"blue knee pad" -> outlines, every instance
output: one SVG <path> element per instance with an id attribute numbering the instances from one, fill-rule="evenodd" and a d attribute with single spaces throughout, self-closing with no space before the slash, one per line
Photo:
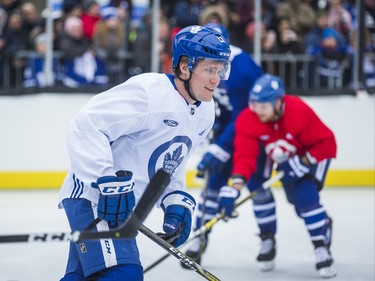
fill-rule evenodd
<path id="1" fill-rule="evenodd" d="M 318 203 L 320 199 L 319 194 L 318 185 L 316 181 L 308 179 L 304 179 L 293 185 L 285 185 L 284 188 L 288 201 L 295 206 L 299 210 L 308 208 Z"/>
<path id="2" fill-rule="evenodd" d="M 138 281 L 142 281 L 144 280 L 143 275 L 143 268 L 141 265 L 133 264 L 121 264 L 123 265 L 119 265 L 112 267 L 103 270 L 97 274 L 96 275 L 93 280 L 98 281 L 121 281 L 125 280 Z M 87 279 L 90 280 L 90 278 Z"/>

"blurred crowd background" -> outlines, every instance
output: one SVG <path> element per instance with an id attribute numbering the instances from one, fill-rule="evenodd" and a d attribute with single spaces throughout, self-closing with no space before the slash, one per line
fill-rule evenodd
<path id="1" fill-rule="evenodd" d="M 0 94 L 14 94 L 48 89 L 77 89 L 81 91 L 92 89 L 100 90 L 122 82 L 131 76 L 151 71 L 152 27 L 151 1 L 109 0 L 61 0 L 56 2 L 61 6 L 51 12 L 46 8 L 46 1 L 0 0 Z M 311 93 L 318 95 L 326 90 L 330 93 L 340 94 L 353 87 L 353 66 L 357 41 L 355 39 L 358 32 L 358 14 L 356 0 L 263 0 L 261 6 L 261 64 L 263 71 L 281 76 L 287 88 L 300 90 L 298 94 Z M 254 0 L 166 0 L 161 2 L 159 18 L 159 37 L 158 51 L 160 64 L 158 71 L 171 73 L 171 42 L 175 34 L 184 27 L 195 24 L 220 23 L 228 29 L 230 37 L 230 43 L 242 48 L 250 54 L 254 54 L 255 14 Z M 373 94 L 375 86 L 375 0 L 360 0 L 364 2 L 363 59 L 361 67 L 364 75 L 361 86 Z M 52 82 L 47 83 L 45 73 L 45 56 L 48 37 L 46 31 L 46 20 L 49 15 L 53 20 L 53 39 Z"/>

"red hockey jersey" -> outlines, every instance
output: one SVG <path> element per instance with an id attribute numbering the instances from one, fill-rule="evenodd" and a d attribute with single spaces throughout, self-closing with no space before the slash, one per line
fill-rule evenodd
<path id="1" fill-rule="evenodd" d="M 285 161 L 290 157 L 296 154 L 301 156 L 305 155 L 311 163 L 316 163 L 322 160 L 327 159 L 335 158 L 337 149 L 335 137 L 332 131 L 326 126 L 309 106 L 298 97 L 285 95 L 284 98 L 284 111 L 282 116 L 278 121 L 266 123 L 262 123 L 258 118 L 256 114 L 248 108 L 242 111 L 236 120 L 235 131 L 236 131 L 234 143 L 233 168 L 232 173 L 238 175 L 242 175 L 248 180 L 255 171 L 256 167 L 257 158 L 260 153 L 260 149 L 265 149 L 266 153 L 276 162 L 281 162 Z"/>

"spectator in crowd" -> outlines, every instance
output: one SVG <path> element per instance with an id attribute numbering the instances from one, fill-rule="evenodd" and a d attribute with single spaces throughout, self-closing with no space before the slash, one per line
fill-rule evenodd
<path id="1" fill-rule="evenodd" d="M 228 23 L 226 27 L 228 31 L 231 35 L 231 40 L 232 44 L 238 45 L 239 47 L 243 39 L 243 33 L 240 24 L 240 18 L 236 12 L 235 11 L 235 5 L 233 1 L 221 0 L 217 0 L 213 6 L 216 6 L 222 10 L 226 14 L 228 19 Z"/>
<path id="2" fill-rule="evenodd" d="M 133 56 L 133 64 L 130 71 L 132 76 L 140 73 L 148 72 L 151 70 L 152 32 L 152 22 L 151 11 L 148 11 L 144 17 L 143 24 L 136 29 L 136 37 L 134 43 L 132 44 Z M 172 70 L 170 65 L 171 59 L 170 41 L 171 37 L 169 35 L 171 31 L 170 26 L 168 20 L 162 13 L 160 10 L 159 31 L 159 35 L 158 48 L 160 61 L 159 72 L 164 71 L 164 70 L 169 74 Z"/>
<path id="3" fill-rule="evenodd" d="M 83 31 L 85 36 L 91 40 L 92 40 L 94 31 L 95 25 L 100 19 L 100 7 L 98 2 L 94 0 L 85 0 L 82 4 L 83 10 L 83 14 L 82 12 L 81 18 L 83 25 Z"/>
<path id="4" fill-rule="evenodd" d="M 117 78 L 122 70 L 124 61 L 120 59 L 121 53 L 124 49 L 126 39 L 124 30 L 124 26 L 120 20 L 117 8 L 108 6 L 104 8 L 101 13 L 101 18 L 96 24 L 93 36 L 94 47 L 98 57 L 102 59 L 105 63 L 109 78 L 109 83 L 118 83 Z"/>
<path id="5" fill-rule="evenodd" d="M 36 26 L 44 24 L 43 23 L 38 12 L 35 4 L 31 2 L 25 2 L 21 5 L 20 10 L 22 18 L 22 27 L 24 31 L 29 35 Z M 30 48 L 34 47 L 31 41 L 30 42 Z"/>
<path id="6" fill-rule="evenodd" d="M 129 14 L 132 8 L 132 1 L 130 0 L 110 0 L 108 4 L 103 6 L 104 8 L 107 7 L 113 7 L 117 9 L 119 19 L 123 22 L 124 22 L 129 18 Z"/>
<path id="7" fill-rule="evenodd" d="M 7 24 L 8 16 L 6 12 L 3 8 L 0 7 L 0 70 L 1 68 L 0 77 L 0 87 L 3 87 L 3 70 L 4 66 L 3 55 L 3 51 L 6 44 L 5 40 L 2 36 L 3 30 L 6 24 Z"/>
<path id="8" fill-rule="evenodd" d="M 162 17 L 160 18 L 159 27 L 159 45 L 160 67 L 160 71 L 166 73 L 173 73 L 172 64 L 172 52 L 171 48 L 173 39 L 173 37 L 170 37 L 171 31 L 171 27 L 167 18 L 166 17 Z"/>
<path id="9" fill-rule="evenodd" d="M 326 28 L 328 28 L 328 12 L 325 10 L 318 10 L 316 14 L 316 22 L 311 30 L 306 35 L 304 40 L 304 44 L 305 52 L 311 54 L 315 51 L 311 49 L 316 48 L 320 45 L 320 44 L 322 37 L 322 31 Z"/>
<path id="10" fill-rule="evenodd" d="M 331 0 L 304 0 L 304 2 L 308 4 L 312 7 L 314 11 L 323 10 L 327 10 L 328 8 L 328 2 Z"/>
<path id="11" fill-rule="evenodd" d="M 76 17 L 70 17 L 66 19 L 64 26 L 64 33 L 61 35 L 59 47 L 63 54 L 63 65 L 64 67 L 62 81 L 63 79 L 63 84 L 69 87 L 75 87 L 91 85 L 106 85 L 108 81 L 108 77 L 106 71 L 103 61 L 98 58 L 93 50 L 88 38 L 84 36 L 82 20 Z"/>
<path id="12" fill-rule="evenodd" d="M 302 43 L 298 39 L 298 34 L 293 28 L 289 18 L 279 18 L 277 27 L 275 52 L 278 53 L 286 54 L 291 57 L 294 55 L 303 54 L 303 47 Z M 279 61 L 275 62 L 275 67 L 277 75 L 282 77 L 286 86 L 290 88 L 296 88 L 302 81 L 300 76 L 302 68 L 302 64 L 295 60 L 287 60 L 283 61 Z"/>
<path id="13" fill-rule="evenodd" d="M 152 18 L 151 11 L 147 11 L 143 17 L 143 19 L 140 25 L 132 30 L 130 38 L 130 48 L 133 53 L 133 57 L 131 65 L 129 69 L 129 73 L 131 76 L 142 73 L 151 71 L 151 61 L 152 23 Z"/>
<path id="14" fill-rule="evenodd" d="M 63 9 L 64 17 L 66 18 L 75 16 L 81 18 L 82 14 L 82 6 L 79 1 L 64 1 L 63 5 Z"/>
<path id="15" fill-rule="evenodd" d="M 215 23 L 223 25 L 228 31 L 231 35 L 231 42 L 236 45 L 240 41 L 242 40 L 241 35 L 242 35 L 238 28 L 239 21 L 239 17 L 230 10 L 230 8 L 225 1 L 219 1 L 205 7 L 202 12 L 199 18 L 200 25 L 204 25 L 207 23 Z"/>
<path id="16" fill-rule="evenodd" d="M 291 53 L 295 54 L 302 53 L 303 51 L 303 46 L 298 39 L 298 35 L 296 31 L 294 30 L 292 25 L 289 19 L 287 18 L 279 18 L 278 25 L 277 24 L 276 49 L 277 53 Z"/>
<path id="17" fill-rule="evenodd" d="M 375 92 L 375 1 L 371 0 L 364 0 L 364 7 L 365 8 L 364 15 L 364 26 L 365 24 L 364 33 L 364 61 L 363 65 L 364 77 L 363 85 L 357 85 L 361 87 L 363 86 L 366 87 L 368 92 L 374 94 Z M 358 25 L 358 21 L 355 14 L 354 14 L 352 38 L 352 45 L 354 49 L 358 48 L 356 41 L 356 35 L 359 30 Z"/>
<path id="18" fill-rule="evenodd" d="M 24 61 L 16 57 L 17 51 L 26 50 L 28 41 L 26 32 L 22 28 L 22 19 L 20 13 L 16 10 L 10 14 L 9 17 L 8 23 L 0 37 L 0 41 L 2 41 L 3 45 L 2 54 L 4 58 L 4 66 L 11 70 L 8 72 L 9 76 L 10 86 L 16 86 L 18 81 L 17 81 L 17 73 L 22 73 L 24 65 Z"/>
<path id="19" fill-rule="evenodd" d="M 174 0 L 161 0 L 161 10 L 162 10 L 164 15 L 169 19 L 172 18 L 173 11 L 176 1 Z"/>
<path id="20" fill-rule="evenodd" d="M 28 36 L 28 44 L 27 48 L 31 50 L 35 49 L 34 48 L 35 31 L 38 30 L 44 29 L 45 23 L 38 13 L 38 12 L 34 3 L 30 2 L 26 2 L 21 5 L 21 6 L 20 10 L 22 18 L 22 28 Z"/>
<path id="21" fill-rule="evenodd" d="M 6 12 L 8 16 L 14 11 L 19 8 L 19 6 L 21 2 L 21 0 L 0 0 L 0 7 L 4 9 Z"/>
<path id="22" fill-rule="evenodd" d="M 65 16 L 62 11 L 53 11 L 51 15 L 52 16 L 53 24 L 53 43 L 52 41 L 53 49 L 54 51 L 58 50 L 58 44 L 59 36 L 62 34 L 65 17 Z M 35 47 L 35 38 L 39 35 L 43 33 L 46 33 L 46 23 L 48 15 L 48 9 L 44 9 L 41 14 L 40 24 L 38 24 L 32 29 L 28 35 L 28 39 L 31 43 L 33 47 L 33 51 Z"/>
<path id="23" fill-rule="evenodd" d="M 350 42 L 350 36 L 352 29 L 352 20 L 350 12 L 343 6 L 343 0 L 330 0 L 329 2 L 328 17 L 328 26 L 339 32 L 347 42 Z"/>
<path id="24" fill-rule="evenodd" d="M 315 23 L 315 13 L 311 6 L 307 4 L 302 0 L 285 0 L 278 5 L 276 11 L 277 18 L 287 19 L 289 22 L 291 27 L 297 35 L 297 40 L 301 42 L 303 37 L 308 33 Z"/>
<path id="25" fill-rule="evenodd" d="M 255 14 L 254 16 L 255 11 L 254 2 L 256 1 L 250 0 L 239 0 L 235 2 L 235 8 L 236 13 L 239 17 L 239 25 L 238 29 L 242 39 L 244 39 L 245 42 L 239 41 L 240 46 L 244 48 L 248 45 L 248 38 L 245 37 L 247 32 L 249 32 L 245 30 L 251 25 L 251 23 L 255 21 Z M 263 0 L 261 7 L 261 19 L 262 23 L 266 26 L 267 30 L 276 30 L 276 8 L 279 0 Z"/>
<path id="26" fill-rule="evenodd" d="M 260 42 L 262 53 L 274 53 L 276 50 L 276 34 L 274 30 L 270 29 L 268 29 L 266 25 L 262 22 L 260 23 L 261 29 L 261 42 Z M 244 48 L 247 52 L 252 53 L 254 52 L 254 46 L 255 26 L 255 22 L 251 22 L 246 25 L 245 31 L 245 35 Z"/>
<path id="27" fill-rule="evenodd" d="M 202 10 L 202 12 L 199 17 L 199 22 L 201 25 L 205 25 L 207 23 L 215 23 L 220 24 L 226 27 L 230 26 L 229 25 L 230 20 L 228 15 L 222 7 L 217 5 L 209 5 Z"/>
<path id="28" fill-rule="evenodd" d="M 371 36 L 371 35 L 368 29 L 366 29 L 365 32 L 365 43 L 366 41 L 365 50 L 364 63 L 363 67 L 365 78 L 365 86 L 368 90 L 369 92 L 374 93 L 375 93 L 375 38 Z"/>
<path id="29" fill-rule="evenodd" d="M 199 18 L 201 14 L 204 9 L 209 3 L 209 1 L 205 0 L 204 1 L 198 0 L 180 0 L 178 1 L 177 1 L 174 7 L 173 17 L 175 22 L 175 25 L 178 27 L 183 28 L 190 25 L 195 25 L 199 23 Z"/>
<path id="30" fill-rule="evenodd" d="M 336 88 L 349 83 L 351 75 L 350 71 L 351 59 L 350 60 L 351 51 L 350 46 L 337 30 L 329 27 L 322 30 L 320 43 L 316 45 L 310 45 L 306 52 L 316 58 L 318 63 L 317 72 L 319 75 L 320 83 L 323 87 Z"/>
<path id="31" fill-rule="evenodd" d="M 45 57 L 47 37 L 46 33 L 43 33 L 36 36 L 34 40 L 34 49 L 36 52 L 36 54 L 31 56 L 28 60 L 24 73 L 23 79 L 23 86 L 28 88 L 29 87 L 39 87 L 54 86 L 58 78 L 59 78 L 58 73 L 59 73 L 58 68 L 58 62 L 57 58 L 53 58 L 52 63 L 52 73 L 49 72 L 51 81 L 47 81 L 47 78 L 45 74 Z"/>
<path id="32" fill-rule="evenodd" d="M 2 34 L 3 30 L 7 23 L 8 19 L 8 15 L 4 9 L 0 7 L 0 35 Z"/>

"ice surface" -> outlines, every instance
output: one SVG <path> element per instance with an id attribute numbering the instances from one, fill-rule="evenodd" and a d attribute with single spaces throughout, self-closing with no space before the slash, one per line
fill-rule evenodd
<path id="1" fill-rule="evenodd" d="M 202 267 L 224 281 L 267 280 L 294 281 L 321 280 L 315 269 L 313 249 L 302 221 L 295 215 L 293 207 L 287 203 L 282 188 L 273 188 L 277 206 L 278 226 L 276 268 L 273 272 L 264 273 L 259 270 L 255 261 L 260 241 L 256 235 L 257 229 L 251 208 L 251 201 L 239 208 L 239 217 L 226 223 L 221 221 L 215 225 L 205 254 L 202 261 Z M 322 202 L 334 220 L 332 252 L 338 276 L 331 280 L 370 281 L 375 280 L 374 267 L 375 263 L 374 252 L 375 247 L 374 214 L 374 188 L 342 187 L 328 188 L 321 192 Z M 58 210 L 56 204 L 58 197 L 58 190 L 8 191 L 2 190 L 0 194 L 0 235 L 36 232 L 52 232 L 69 231 L 68 223 L 63 210 Z M 49 243 L 20 243 L 0 244 L 0 281 L 58 281 L 64 273 L 68 251 L 68 242 L 53 242 Z M 175 257 L 171 256 L 154 268 L 145 274 L 145 281 L 206 280 L 194 271 L 183 269 Z M 143 235 L 139 233 L 138 240 L 143 265 L 146 267 L 166 253 L 163 249 Z M 161 209 L 154 209 L 144 224 L 156 232 L 161 230 L 162 214 Z M 197 198 L 200 190 L 188 189 Z"/>

